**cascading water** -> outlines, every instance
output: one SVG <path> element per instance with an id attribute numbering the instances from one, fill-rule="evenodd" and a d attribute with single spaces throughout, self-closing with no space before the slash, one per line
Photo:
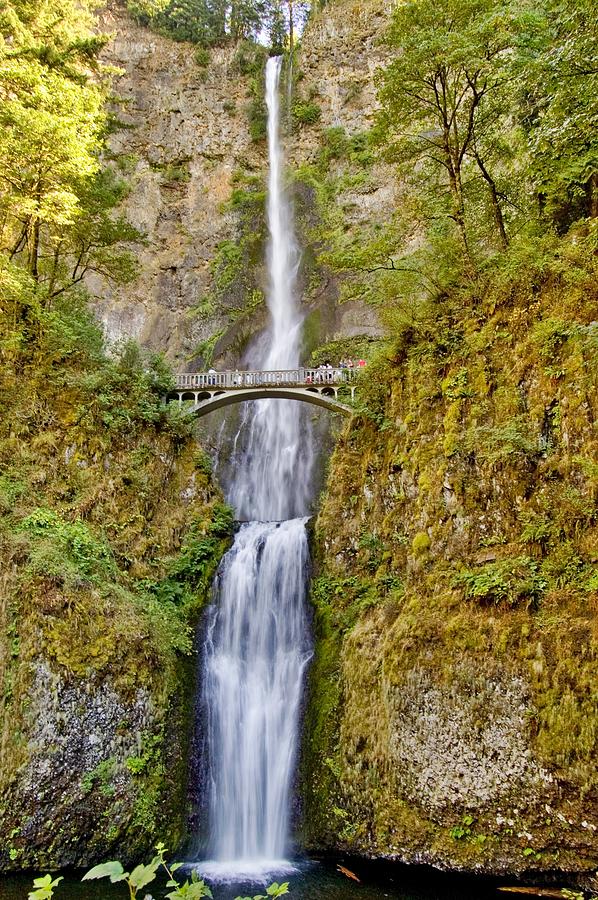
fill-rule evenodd
<path id="1" fill-rule="evenodd" d="M 302 687 L 310 650 L 305 604 L 308 551 L 304 517 L 309 507 L 313 453 L 300 402 L 275 400 L 253 403 L 245 426 L 248 430 L 227 494 L 239 518 L 246 521 L 222 562 L 215 586 L 215 602 L 209 611 L 204 651 L 203 695 L 206 712 L 209 765 L 209 862 L 202 865 L 203 872 L 210 877 L 229 879 L 258 877 L 288 867 L 283 858 L 287 847 L 290 799 Z M 268 220 L 270 236 L 268 251 L 270 327 L 254 364 L 264 369 L 295 368 L 299 361 L 302 320 L 296 304 L 296 279 L 299 257 L 293 233 L 290 205 L 283 186 L 283 158 L 279 130 L 279 87 L 281 60 L 269 59 L 266 70 L 269 160 Z"/>
<path id="2" fill-rule="evenodd" d="M 295 402 L 263 401 L 252 405 L 248 436 L 229 492 L 230 500 L 240 519 L 281 520 L 304 515 L 309 508 L 313 459 L 312 443 L 306 434 L 306 416 L 301 404 Z M 267 370 L 292 369 L 299 365 L 302 319 L 296 303 L 296 283 L 299 255 L 293 231 L 291 207 L 283 185 L 283 153 L 280 138 L 280 116 L 279 89 L 281 58 L 270 58 L 266 68 L 266 101 L 268 112 L 269 177 L 268 186 L 268 224 L 270 237 L 267 254 L 269 281 L 267 300 L 272 322 L 264 340 L 251 360 L 255 368 Z"/>

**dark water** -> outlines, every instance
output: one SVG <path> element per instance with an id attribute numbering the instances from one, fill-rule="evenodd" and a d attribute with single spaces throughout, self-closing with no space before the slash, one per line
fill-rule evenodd
<path id="1" fill-rule="evenodd" d="M 384 868 L 351 860 L 343 863 L 361 879 L 358 883 L 339 873 L 333 863 L 302 862 L 297 872 L 279 879 L 290 882 L 289 900 L 381 900 L 385 898 L 392 900 L 497 900 L 501 896 L 493 883 L 479 879 L 464 879 L 440 874 L 427 868 L 396 866 Z M 59 886 L 55 894 L 56 900 L 128 900 L 128 890 L 124 884 L 111 885 L 106 881 L 80 883 L 78 875 L 70 874 Z M 26 900 L 33 879 L 20 875 L 0 878 L 0 900 Z M 237 895 L 250 896 L 261 892 L 259 884 L 244 885 L 237 884 L 233 886 L 212 885 L 214 900 L 233 900 Z M 151 889 L 156 900 L 163 897 L 166 891 L 155 882 L 145 890 Z"/>

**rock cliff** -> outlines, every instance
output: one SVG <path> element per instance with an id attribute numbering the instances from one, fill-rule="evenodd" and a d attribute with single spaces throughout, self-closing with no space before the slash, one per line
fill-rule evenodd
<path id="1" fill-rule="evenodd" d="M 105 53 L 106 62 L 121 70 L 114 83 L 116 125 L 109 141 L 110 153 L 107 161 L 129 181 L 129 192 L 123 208 L 128 218 L 146 237 L 135 249 L 140 272 L 132 284 L 113 288 L 97 277 L 88 281 L 109 340 L 131 337 L 154 349 L 164 350 L 178 369 L 214 360 L 227 365 L 237 364 L 251 338 L 264 326 L 265 251 L 264 195 L 267 148 L 260 129 L 263 53 L 245 45 L 211 49 L 208 63 L 196 60 L 196 47 L 165 38 L 134 22 L 119 4 L 113 2 L 102 15 L 100 27 L 113 35 Z M 372 74 L 381 56 L 375 41 L 383 16 L 373 3 L 353 13 L 351 21 L 335 6 L 314 18 L 294 66 L 301 76 L 295 88 L 298 99 L 314 95 L 321 108 L 321 121 L 309 128 L 296 122 L 287 141 L 291 164 L 295 171 L 318 154 L 326 128 L 342 126 L 352 135 L 368 129 L 375 104 Z M 334 337 L 381 333 L 375 312 L 362 303 L 338 304 L 339 286 L 328 270 L 313 274 L 322 229 L 302 227 L 300 239 L 305 251 L 301 280 L 307 314 L 311 314 L 307 350 Z M 381 221 L 395 197 L 390 170 L 378 166 L 367 189 L 347 189 L 332 202 L 340 209 L 352 207 L 354 216 L 376 215 Z M 297 204 L 311 227 L 319 221 L 314 198 L 296 178 Z"/>
<path id="2" fill-rule="evenodd" d="M 133 365 L 86 358 L 82 372 L 78 368 L 86 341 L 79 332 L 76 351 L 59 367 L 55 356 L 48 371 L 48 348 L 41 349 L 27 380 L 7 368 L 0 383 L 3 414 L 0 429 L 0 553 L 3 562 L 0 580 L 0 834 L 0 869 L 34 869 L 84 865 L 118 854 L 131 858 L 145 853 L 155 840 L 167 838 L 173 847 L 185 832 L 186 818 L 185 794 L 194 690 L 193 629 L 232 523 L 211 483 L 206 461 L 185 424 L 161 405 L 162 389 Z"/>
<path id="3" fill-rule="evenodd" d="M 598 737 L 596 595 L 597 536 L 595 510 L 596 331 L 592 263 L 574 238 L 555 255 L 550 273 L 523 273 L 508 293 L 495 284 L 470 305 L 451 294 L 435 303 L 418 323 L 406 322 L 396 341 L 379 357 L 362 388 L 363 410 L 339 440 L 315 531 L 317 570 L 313 585 L 317 638 L 303 762 L 307 844 L 449 868 L 493 872 L 552 871 L 593 872 L 598 861 L 598 836 L 595 756 Z"/>
<path id="4" fill-rule="evenodd" d="M 112 290 L 104 281 L 90 281 L 89 286 L 97 298 L 97 310 L 110 340 L 133 337 L 150 347 L 165 351 L 180 366 L 204 340 L 227 327 L 226 309 L 210 310 L 210 316 L 194 315 L 212 286 L 213 262 L 220 242 L 234 240 L 239 226 L 235 214 L 222 208 L 231 197 L 234 173 L 241 169 L 260 174 L 263 164 L 263 146 L 252 143 L 245 113 L 248 100 L 248 77 L 241 74 L 236 48 L 213 49 L 208 66 L 197 64 L 193 44 L 177 43 L 135 23 L 119 4 L 112 4 L 103 12 L 99 26 L 113 37 L 106 50 L 106 61 L 121 70 L 115 81 L 117 126 L 108 143 L 116 166 L 123 171 L 131 187 L 123 209 L 130 221 L 144 234 L 147 242 L 136 247 L 140 272 L 133 284 Z"/>

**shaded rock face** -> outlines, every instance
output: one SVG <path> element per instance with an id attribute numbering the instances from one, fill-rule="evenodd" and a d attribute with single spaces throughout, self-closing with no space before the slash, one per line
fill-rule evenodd
<path id="1" fill-rule="evenodd" d="M 107 826 L 115 835 L 135 822 L 138 797 L 133 775 L 126 765 L 126 760 L 139 757 L 142 751 L 142 735 L 155 729 L 157 717 L 150 691 L 140 687 L 130 700 L 126 700 L 107 681 L 94 685 L 88 682 L 70 681 L 40 660 L 34 669 L 27 712 L 28 764 L 21 770 L 16 789 L 11 795 L 12 807 L 18 813 L 17 848 L 26 842 L 28 857 L 50 862 L 54 866 L 84 866 L 94 859 L 98 845 L 103 852 L 111 842 L 101 824 L 104 820 L 107 798 L 114 811 L 114 817 Z"/>

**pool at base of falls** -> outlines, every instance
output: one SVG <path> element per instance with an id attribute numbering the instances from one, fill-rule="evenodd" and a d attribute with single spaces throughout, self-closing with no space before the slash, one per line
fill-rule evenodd
<path id="1" fill-rule="evenodd" d="M 289 900 L 419 900 L 497 900 L 502 895 L 496 892 L 497 882 L 483 878 L 470 878 L 442 873 L 427 867 L 396 864 L 374 863 L 342 857 L 338 859 L 313 860 L 304 858 L 271 862 L 273 866 L 281 865 L 265 879 L 252 876 L 248 879 L 239 871 L 239 880 L 232 881 L 222 872 L 225 877 L 208 878 L 206 871 L 202 875 L 212 888 L 214 900 L 233 900 L 237 897 L 251 897 L 264 892 L 264 886 L 273 882 L 289 882 Z M 81 873 L 65 873 L 65 878 L 56 889 L 55 900 L 125 900 L 127 893 L 125 886 L 104 881 L 80 883 Z M 31 887 L 33 876 L 0 876 L 0 900 L 25 900 Z M 165 881 L 156 880 L 144 889 L 143 894 L 150 892 L 154 900 L 162 900 L 171 889 L 166 886 Z M 340 864 L 360 880 L 355 881 L 337 869 Z"/>

